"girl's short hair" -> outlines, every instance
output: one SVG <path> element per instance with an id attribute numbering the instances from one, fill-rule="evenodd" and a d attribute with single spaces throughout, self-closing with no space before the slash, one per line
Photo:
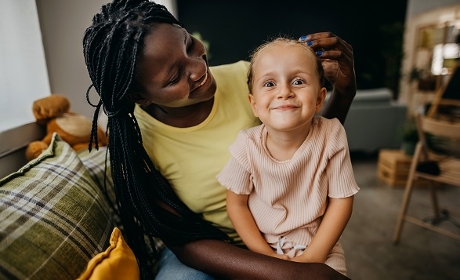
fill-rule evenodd
<path id="1" fill-rule="evenodd" d="M 250 94 L 252 92 L 253 84 L 253 67 L 256 60 L 260 52 L 270 46 L 277 44 L 294 45 L 298 45 L 303 47 L 309 51 L 314 55 L 316 63 L 316 67 L 319 79 L 320 86 L 324 86 L 325 81 L 324 72 L 321 61 L 316 55 L 313 49 L 309 47 L 306 43 L 295 39 L 284 36 L 280 36 L 265 42 L 257 47 L 250 55 L 250 63 L 247 76 L 247 82 Z"/>

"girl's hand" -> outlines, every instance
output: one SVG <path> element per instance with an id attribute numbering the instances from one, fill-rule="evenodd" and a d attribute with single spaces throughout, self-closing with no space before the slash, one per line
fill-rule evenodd
<path id="1" fill-rule="evenodd" d="M 270 256 L 280 259 L 286 260 L 290 260 L 290 259 L 287 255 L 274 253 L 270 255 Z"/>
<path id="2" fill-rule="evenodd" d="M 305 263 L 323 263 L 326 261 L 321 259 L 320 259 L 310 255 L 306 254 L 302 254 L 302 255 L 292 258 L 291 261 Z"/>

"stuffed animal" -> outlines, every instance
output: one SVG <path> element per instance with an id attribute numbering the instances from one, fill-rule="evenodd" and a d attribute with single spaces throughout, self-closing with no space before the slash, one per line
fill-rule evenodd
<path id="1" fill-rule="evenodd" d="M 37 123 L 42 125 L 46 125 L 46 135 L 42 140 L 31 142 L 28 146 L 25 153 L 27 161 L 35 158 L 50 145 L 53 133 L 55 132 L 76 151 L 88 148 L 91 133 L 92 123 L 90 119 L 85 116 L 76 113 L 70 112 L 70 102 L 64 95 L 54 94 L 44 98 L 34 101 L 32 110 Z M 105 146 L 109 143 L 107 137 L 98 125 L 97 130 L 98 146 Z"/>

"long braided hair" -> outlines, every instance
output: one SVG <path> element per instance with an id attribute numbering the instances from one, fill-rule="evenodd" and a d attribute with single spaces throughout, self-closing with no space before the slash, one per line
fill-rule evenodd
<path id="1" fill-rule="evenodd" d="M 128 244 L 133 250 L 144 275 L 151 264 L 152 257 L 156 257 L 155 249 L 150 247 L 145 237 L 159 237 L 168 245 L 182 244 L 199 239 L 215 239 L 230 240 L 227 235 L 192 211 L 179 199 L 167 181 L 157 170 L 143 147 L 141 133 L 134 114 L 135 104 L 128 98 L 131 90 L 140 86 L 135 79 L 136 63 L 143 51 L 144 38 L 157 23 L 165 23 L 182 25 L 164 6 L 145 0 L 116 0 L 101 7 L 101 12 L 94 16 L 91 26 L 85 31 L 83 43 L 85 62 L 94 87 L 100 97 L 94 115 L 90 148 L 94 140 L 97 148 L 96 128 L 98 115 L 102 105 L 108 117 L 109 147 L 110 162 L 119 212 Z M 172 208 L 177 215 L 161 206 L 165 204 Z M 148 252 L 153 249 L 153 256 Z"/>

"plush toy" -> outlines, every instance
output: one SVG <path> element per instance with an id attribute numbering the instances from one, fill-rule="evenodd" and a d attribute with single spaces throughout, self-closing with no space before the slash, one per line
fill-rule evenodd
<path id="1" fill-rule="evenodd" d="M 34 101 L 32 110 L 38 124 L 46 125 L 46 135 L 41 141 L 34 141 L 29 144 L 26 150 L 26 159 L 31 160 L 35 158 L 50 145 L 53 133 L 55 132 L 76 151 L 88 148 L 91 133 L 92 123 L 87 117 L 79 114 L 70 112 L 70 102 L 64 95 L 54 94 L 47 97 Z M 98 146 L 105 146 L 109 143 L 107 137 L 98 125 L 97 130 Z"/>

